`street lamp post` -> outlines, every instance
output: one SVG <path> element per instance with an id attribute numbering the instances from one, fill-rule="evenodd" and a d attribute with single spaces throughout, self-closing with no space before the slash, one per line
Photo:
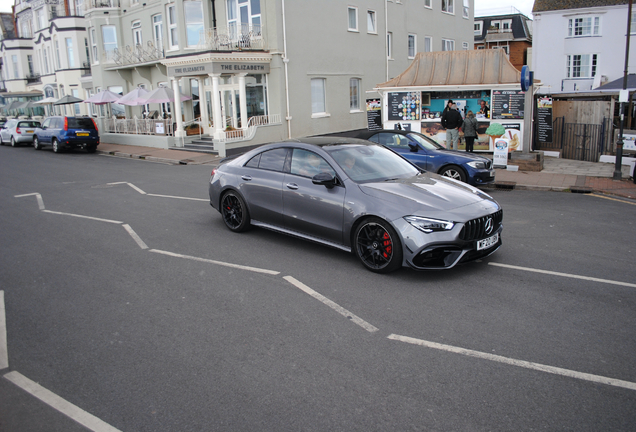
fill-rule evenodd
<path id="1" fill-rule="evenodd" d="M 628 66 L 631 29 L 632 0 L 629 0 L 627 25 L 626 42 L 625 65 L 624 69 L 623 88 L 619 99 L 620 101 L 620 127 L 618 139 L 616 146 L 616 153 L 615 170 L 613 176 L 614 180 L 622 180 L 622 156 L 624 141 L 623 142 L 624 120 L 624 106 L 627 98 L 625 96 L 627 92 Z"/>

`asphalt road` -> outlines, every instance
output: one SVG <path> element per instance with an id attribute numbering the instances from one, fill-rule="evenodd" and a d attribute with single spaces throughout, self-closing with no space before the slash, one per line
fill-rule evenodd
<path id="1" fill-rule="evenodd" d="M 210 167 L 168 165 L 78 152 L 59 154 L 27 148 L 0 148 L 0 431 L 248 431 L 527 430 L 628 431 L 636 424 L 636 274 L 634 263 L 636 202 L 587 195 L 529 191 L 491 191 L 504 208 L 503 247 L 490 258 L 443 272 L 416 272 L 406 269 L 387 275 L 372 274 L 347 253 L 259 229 L 240 234 L 230 233 L 206 200 Z"/>

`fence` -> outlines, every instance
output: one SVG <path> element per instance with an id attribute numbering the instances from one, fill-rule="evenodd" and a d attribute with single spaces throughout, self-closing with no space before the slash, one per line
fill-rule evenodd
<path id="1" fill-rule="evenodd" d="M 118 119 L 108 118 L 105 122 L 105 132 L 110 133 L 132 134 L 149 135 L 161 135 L 174 136 L 174 123 L 170 120 L 138 119 Z"/>
<path id="2" fill-rule="evenodd" d="M 566 123 L 565 117 L 558 117 L 553 122 L 553 138 L 552 143 L 537 142 L 538 149 L 543 150 L 556 150 L 561 151 L 561 158 L 585 161 L 598 162 L 600 155 L 611 151 L 611 121 L 607 118 L 603 119 L 602 123 L 598 124 Z"/>

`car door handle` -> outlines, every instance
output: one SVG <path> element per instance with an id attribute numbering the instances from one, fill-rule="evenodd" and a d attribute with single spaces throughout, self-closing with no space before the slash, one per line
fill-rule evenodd
<path id="1" fill-rule="evenodd" d="M 294 190 L 297 190 L 298 189 L 298 185 L 294 183 L 290 183 L 286 184 L 287 188 Z"/>
<path id="2" fill-rule="evenodd" d="M 252 177 L 248 175 L 244 175 L 243 174 L 242 179 L 246 181 L 251 181 L 252 179 Z"/>

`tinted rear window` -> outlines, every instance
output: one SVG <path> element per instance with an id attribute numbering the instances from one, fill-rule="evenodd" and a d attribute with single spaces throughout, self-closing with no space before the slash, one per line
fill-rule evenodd
<path id="1" fill-rule="evenodd" d="M 38 127 L 40 126 L 39 122 L 31 121 L 23 121 L 18 124 L 18 127 L 23 128 L 33 128 Z"/>
<path id="2" fill-rule="evenodd" d="M 95 126 L 93 122 L 90 118 L 68 118 L 68 128 L 71 129 L 89 129 L 94 130 Z"/>

